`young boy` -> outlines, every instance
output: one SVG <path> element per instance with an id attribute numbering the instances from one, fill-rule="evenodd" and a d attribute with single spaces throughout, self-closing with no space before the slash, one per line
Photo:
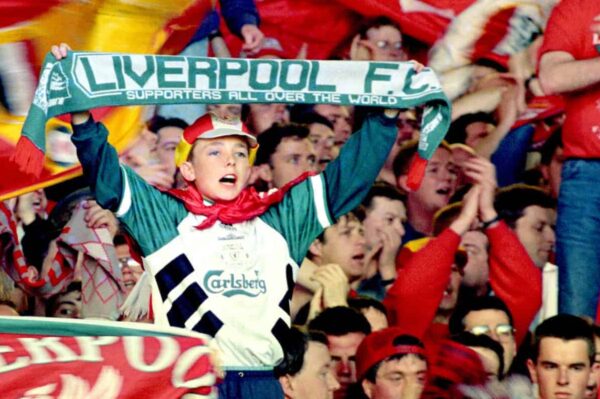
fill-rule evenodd
<path id="1" fill-rule="evenodd" d="M 395 111 L 385 111 L 394 117 L 375 115 L 369 118 L 360 130 L 345 145 L 338 159 L 330 163 L 322 173 L 280 190 L 272 196 L 261 198 L 246 186 L 251 166 L 250 158 L 256 146 L 256 139 L 244 131 L 242 125 L 217 120 L 214 116 L 206 115 L 187 128 L 176 155 L 180 170 L 189 187 L 184 191 L 161 192 L 146 183 L 129 168 L 119 164 L 117 153 L 107 142 L 107 128 L 92 120 L 87 112 L 73 114 L 73 140 L 86 177 L 100 205 L 115 212 L 129 233 L 139 244 L 147 266 L 153 276 L 153 308 L 156 322 L 190 329 L 213 336 L 225 369 L 237 371 L 227 373 L 225 380 L 219 387 L 219 397 L 282 397 L 281 388 L 271 369 L 284 357 L 281 344 L 290 326 L 289 308 L 291 293 L 299 266 L 313 240 L 337 218 L 359 205 L 381 168 L 396 138 Z M 62 45 L 51 50 L 57 59 L 65 58 L 68 47 Z"/>

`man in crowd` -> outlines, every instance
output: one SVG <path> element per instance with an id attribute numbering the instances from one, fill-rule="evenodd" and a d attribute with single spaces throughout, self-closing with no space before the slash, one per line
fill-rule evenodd
<path id="1" fill-rule="evenodd" d="M 542 271 L 542 305 L 539 315 L 540 321 L 558 313 L 558 272 L 557 267 L 549 262 L 550 257 L 554 249 L 555 235 L 553 227 L 554 215 L 554 200 L 542 190 L 532 186 L 514 185 L 504 189 L 496 196 L 495 205 L 499 216 L 516 235 L 536 267 Z"/>
<path id="2" fill-rule="evenodd" d="M 503 368 L 499 373 L 504 376 L 510 368 L 515 358 L 517 351 L 517 343 L 515 339 L 515 331 L 512 314 L 502 299 L 494 296 L 477 297 L 458 306 L 452 315 L 449 322 L 449 326 L 450 334 L 455 335 L 464 332 L 468 332 L 475 335 L 487 335 L 502 345 L 503 351 Z"/>
<path id="3" fill-rule="evenodd" d="M 322 171 L 329 162 L 336 158 L 339 152 L 339 147 L 335 145 L 335 134 L 333 130 L 333 124 L 326 118 L 313 111 L 310 111 L 303 113 L 292 121 L 309 127 L 309 134 L 308 139 L 313 145 L 317 158 L 317 170 Z"/>
<path id="4" fill-rule="evenodd" d="M 364 316 L 355 310 L 347 307 L 340 306 L 326 309 L 309 323 L 309 330 L 321 331 L 327 335 L 328 345 L 337 379 L 342 387 L 333 394 L 336 399 L 345 399 L 350 385 L 357 383 L 356 355 L 358 347 L 365 337 L 371 333 L 370 325 Z"/>
<path id="5" fill-rule="evenodd" d="M 600 115 L 597 106 L 600 96 L 600 58 L 599 53 L 600 45 L 600 2 L 593 0 L 562 0 L 553 10 L 544 35 L 544 42 L 540 50 L 539 79 L 545 95 L 564 94 L 566 101 L 566 118 L 562 131 L 565 161 L 562 171 L 562 179 L 558 203 L 557 238 L 557 263 L 559 271 L 559 312 L 583 315 L 595 318 L 600 290 L 600 248 L 597 244 L 600 236 L 600 223 L 598 219 L 600 191 L 600 135 Z"/>
<path id="6" fill-rule="evenodd" d="M 396 177 L 397 186 L 407 193 L 406 207 L 407 211 L 407 221 L 405 225 L 405 234 L 403 238 L 403 243 L 432 234 L 433 226 L 433 216 L 440 209 L 448 204 L 457 187 L 457 168 L 452 159 L 451 149 L 445 142 L 436 150 L 428 164 L 423 180 L 418 190 L 414 191 L 409 188 L 407 184 L 408 172 L 410 164 L 417 152 L 417 141 L 408 142 L 399 152 L 394 162 L 394 173 Z"/>
<path id="7" fill-rule="evenodd" d="M 427 362 L 425 356 L 425 349 L 421 341 L 411 335 L 403 335 L 401 330 L 397 328 L 388 328 L 377 332 L 372 333 L 364 339 L 358 348 L 356 355 L 357 377 L 364 393 L 369 399 L 391 399 L 395 398 L 410 399 L 418 399 L 424 387 L 427 374 Z"/>
<path id="8" fill-rule="evenodd" d="M 280 364 L 275 367 L 274 372 L 282 386 L 285 399 L 329 399 L 340 386 L 333 373 L 331 357 L 327 345 L 327 338 L 323 333 L 316 331 L 310 331 L 306 334 L 294 328 L 290 332 L 287 340 L 284 346 L 285 348 L 284 358 Z"/>
<path id="9" fill-rule="evenodd" d="M 269 189 L 282 187 L 287 183 L 295 179 L 305 172 L 317 172 L 317 157 L 312 144 L 308 139 L 309 131 L 306 126 L 293 124 L 274 125 L 262 133 L 258 139 L 259 148 L 256 155 L 256 160 L 253 169 L 253 174 L 258 181 L 266 183 Z"/>
<path id="10" fill-rule="evenodd" d="M 317 265 L 335 264 L 339 265 L 348 279 L 349 283 L 356 286 L 364 274 L 365 270 L 364 264 L 366 248 L 366 243 L 362 221 L 352 212 L 340 218 L 337 223 L 324 231 L 322 235 L 317 238 L 310 247 L 308 256 Z"/>
<path id="11" fill-rule="evenodd" d="M 405 196 L 394 187 L 386 183 L 378 182 L 371 189 L 363 202 L 365 217 L 363 223 L 367 248 L 365 263 L 366 268 L 364 278 L 358 290 L 360 294 L 370 295 L 379 300 L 383 300 L 386 290 L 394 281 L 396 277 L 396 258 L 404 232 L 403 224 L 406 220 Z"/>
<path id="12" fill-rule="evenodd" d="M 334 143 L 336 146 L 341 147 L 349 138 L 352 131 L 352 122 L 351 111 L 348 106 L 325 104 L 316 104 L 313 109 L 316 113 L 328 119 L 333 126 L 334 134 L 335 132 Z"/>
<path id="13" fill-rule="evenodd" d="M 592 328 L 587 321 L 572 315 L 560 314 L 546 320 L 536 328 L 534 346 L 532 356 L 527 365 L 533 382 L 538 386 L 540 399 L 558 399 L 562 398 L 577 399 L 583 399 L 590 376 L 600 368 L 600 364 L 594 364 L 595 347 Z"/>
<path id="14" fill-rule="evenodd" d="M 485 334 L 476 335 L 470 332 L 464 332 L 452 337 L 452 340 L 464 345 L 477 353 L 480 358 L 487 377 L 487 382 L 490 383 L 496 382 L 502 379 L 504 374 L 504 350 L 500 343 L 489 336 Z"/>

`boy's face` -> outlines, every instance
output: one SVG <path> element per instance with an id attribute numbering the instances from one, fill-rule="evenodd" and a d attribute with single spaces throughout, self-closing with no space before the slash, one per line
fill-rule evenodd
<path id="1" fill-rule="evenodd" d="M 201 139 L 196 142 L 192 150 L 192 157 L 181 165 L 180 169 L 183 176 L 188 182 L 192 182 L 204 197 L 214 201 L 230 201 L 235 199 L 247 185 L 251 167 L 248 156 L 248 145 L 245 139 L 235 136 L 228 136 L 210 139 Z"/>

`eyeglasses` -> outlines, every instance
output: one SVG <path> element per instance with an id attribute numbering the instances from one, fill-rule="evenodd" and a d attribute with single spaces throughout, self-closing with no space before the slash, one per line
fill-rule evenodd
<path id="1" fill-rule="evenodd" d="M 493 330 L 494 331 L 499 340 L 506 340 L 510 339 L 513 335 L 515 331 L 511 324 L 499 324 L 493 329 L 486 325 L 475 326 L 469 330 L 472 334 L 477 335 L 481 335 L 485 334 L 486 335 L 491 336 Z"/>
<path id="2" fill-rule="evenodd" d="M 398 50 L 402 49 L 402 42 L 400 41 L 395 42 L 391 43 L 389 41 L 385 40 L 379 40 L 375 42 L 376 47 L 377 47 L 382 50 Z"/>
<path id="3" fill-rule="evenodd" d="M 128 267 L 132 268 L 135 267 L 139 267 L 140 265 L 136 260 L 130 257 L 123 257 L 118 259 L 120 268 Z"/>

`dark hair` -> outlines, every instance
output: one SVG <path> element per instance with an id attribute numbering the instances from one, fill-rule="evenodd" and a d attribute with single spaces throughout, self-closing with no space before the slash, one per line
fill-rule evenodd
<path id="1" fill-rule="evenodd" d="M 82 285 L 80 281 L 72 281 L 63 291 L 53 295 L 47 300 L 45 308 L 46 314 L 47 317 L 51 317 L 57 309 L 59 302 L 59 298 L 71 292 L 78 291 L 82 291 Z"/>
<path id="2" fill-rule="evenodd" d="M 188 128 L 189 124 L 183 120 L 179 118 L 167 118 L 157 115 L 147 122 L 147 126 L 148 130 L 156 134 L 158 133 L 160 129 L 167 127 L 175 127 L 183 129 Z"/>
<path id="3" fill-rule="evenodd" d="M 414 156 L 418 150 L 419 141 L 415 139 L 413 140 L 409 140 L 403 143 L 393 162 L 393 168 L 394 176 L 397 178 L 408 173 L 411 162 Z M 451 149 L 447 141 L 443 140 L 440 145 L 436 151 L 441 148 L 451 152 Z"/>
<path id="4" fill-rule="evenodd" d="M 397 200 L 406 203 L 406 196 L 394 186 L 386 182 L 376 182 L 371 188 L 362 202 L 362 205 L 368 209 L 366 210 L 372 209 L 373 201 L 374 197 L 382 197 L 387 198 L 391 200 Z"/>
<path id="5" fill-rule="evenodd" d="M 541 164 L 546 166 L 550 164 L 555 153 L 558 148 L 563 148 L 562 135 L 562 128 L 556 129 L 543 145 L 540 150 L 541 158 Z"/>
<path id="6" fill-rule="evenodd" d="M 507 67 L 496 61 L 492 59 L 484 57 L 477 59 L 474 63 L 475 65 L 480 66 L 481 66 L 493 69 L 497 72 L 503 73 L 508 71 Z M 529 40 L 533 41 L 533 37 Z"/>
<path id="7" fill-rule="evenodd" d="M 483 112 L 476 112 L 463 115 L 458 118 L 451 124 L 445 139 L 448 143 L 452 144 L 457 143 L 466 143 L 467 134 L 466 130 L 469 125 L 473 123 L 480 122 L 488 123 L 496 125 L 496 123 L 491 115 L 491 114 Z"/>
<path id="8" fill-rule="evenodd" d="M 412 160 L 418 149 L 418 140 L 408 140 L 402 145 L 393 161 L 393 168 L 394 176 L 397 178 L 408 173 L 409 167 Z"/>
<path id="9" fill-rule="evenodd" d="M 313 330 L 320 331 L 327 335 L 336 336 L 342 336 L 351 333 L 362 333 L 366 335 L 371 334 L 371 327 L 365 316 L 356 310 L 345 306 L 335 306 L 337 307 L 327 308 L 313 319 L 308 326 L 309 330 Z"/>
<path id="10" fill-rule="evenodd" d="M 369 20 L 360 27 L 358 34 L 363 38 L 366 38 L 367 31 L 371 29 L 376 29 L 380 28 L 384 26 L 391 26 L 395 28 L 402 33 L 402 32 L 398 24 L 397 24 L 389 18 L 385 16 L 379 16 Z"/>
<path id="11" fill-rule="evenodd" d="M 304 364 L 304 358 L 305 354 L 308 349 L 309 342 L 318 342 L 327 345 L 327 339 L 325 335 L 318 331 L 310 331 L 306 334 L 296 327 L 292 327 L 280 343 L 282 347 L 284 354 L 283 358 L 279 364 L 275 366 L 274 373 L 277 378 L 286 375 L 295 375 L 300 372 Z"/>
<path id="12" fill-rule="evenodd" d="M 317 113 L 313 110 L 316 104 L 295 104 L 290 107 L 290 120 L 294 122 L 296 122 L 300 119 L 301 119 L 304 114 L 313 113 Z"/>
<path id="13" fill-rule="evenodd" d="M 364 378 L 365 379 L 375 384 L 376 379 L 376 375 L 379 368 L 383 362 L 400 359 L 412 353 L 403 353 L 401 354 L 397 354 L 390 356 L 374 365 L 365 373 Z M 411 335 L 400 335 L 393 340 L 392 345 L 395 346 L 404 345 L 417 346 L 424 349 L 424 344 L 417 338 Z M 420 354 L 414 354 L 421 359 L 425 360 L 424 356 Z"/>
<path id="14" fill-rule="evenodd" d="M 558 338 L 564 341 L 583 340 L 586 342 L 588 349 L 588 356 L 590 361 L 590 365 L 594 364 L 595 349 L 593 328 L 588 322 L 581 318 L 570 314 L 559 314 L 547 319 L 537 326 L 534 335 L 534 342 L 531 354 L 531 359 L 536 363 L 539 357 L 541 341 L 545 338 Z"/>
<path id="15" fill-rule="evenodd" d="M 474 298 L 470 301 L 459 304 L 454 311 L 449 320 L 449 330 L 451 335 L 456 335 L 466 330 L 465 329 L 464 320 L 468 314 L 475 311 L 488 310 L 498 310 L 504 312 L 508 317 L 510 323 L 514 328 L 514 323 L 512 315 L 509 309 L 503 300 L 495 296 L 486 296 L 482 297 L 478 297 Z"/>
<path id="16" fill-rule="evenodd" d="M 324 244 L 326 243 L 325 233 L 327 229 L 331 228 L 338 224 L 342 221 L 345 221 L 346 224 L 352 221 L 357 221 L 362 223 L 365 217 L 365 210 L 360 206 L 355 209 L 351 211 L 344 215 L 340 216 L 337 220 L 335 224 L 330 226 L 319 234 L 316 239 L 317 240 Z M 310 260 L 310 255 L 309 258 Z"/>
<path id="17" fill-rule="evenodd" d="M 526 208 L 530 206 L 538 206 L 545 208 L 554 209 L 556 204 L 554 199 L 540 188 L 534 186 L 530 186 L 522 184 L 515 184 L 501 189 L 496 196 L 494 204 L 496 210 L 500 218 L 506 222 L 508 226 L 514 229 L 516 225 L 517 220 L 522 217 Z"/>
<path id="18" fill-rule="evenodd" d="M 294 119 L 292 119 L 292 122 L 300 124 L 309 126 L 313 124 L 319 124 L 324 125 L 333 130 L 334 126 L 328 119 L 312 110 L 311 111 L 305 112 L 298 115 L 294 114 Z"/>
<path id="19" fill-rule="evenodd" d="M 490 349 L 496 354 L 499 360 L 498 379 L 503 379 L 504 361 L 504 350 L 501 344 L 486 334 L 477 335 L 464 331 L 451 337 L 452 340 L 468 347 L 474 347 Z"/>
<path id="20" fill-rule="evenodd" d="M 365 296 L 359 296 L 348 299 L 348 306 L 353 309 L 358 310 L 356 311 L 362 312 L 362 310 L 368 310 L 369 308 L 373 308 L 381 312 L 387 317 L 387 311 L 385 307 L 382 302 L 378 300 L 371 297 Z"/>
<path id="21" fill-rule="evenodd" d="M 259 147 L 257 151 L 255 165 L 269 164 L 271 155 L 275 153 L 277 148 L 284 138 L 290 138 L 303 139 L 307 138 L 309 134 L 309 130 L 307 126 L 301 125 L 294 123 L 288 124 L 275 124 L 263 132 L 258 137 L 258 141 Z"/>

